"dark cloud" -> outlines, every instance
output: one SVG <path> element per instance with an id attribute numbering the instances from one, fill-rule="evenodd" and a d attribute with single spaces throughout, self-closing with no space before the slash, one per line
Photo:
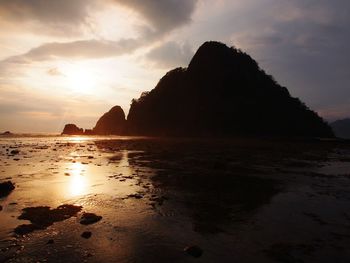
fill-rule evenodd
<path id="1" fill-rule="evenodd" d="M 84 28 L 91 28 L 91 24 L 93 21 L 91 17 L 92 12 L 105 7 L 105 1 L 91 0 L 9 0 L 0 0 L 0 26 L 8 30 L 2 30 L 1 35 L 7 32 L 21 32 L 25 31 L 42 35 L 53 35 L 57 37 L 68 36 L 73 36 L 80 35 L 84 32 Z"/>
<path id="2" fill-rule="evenodd" d="M 191 20 L 191 16 L 195 8 L 197 0 L 164 0 L 160 1 L 156 0 L 56 0 L 52 1 L 44 0 L 0 0 L 0 18 L 16 22 L 27 21 L 36 21 L 48 24 L 69 24 L 73 26 L 77 23 L 83 23 L 87 21 L 91 13 L 98 8 L 104 7 L 108 4 L 116 3 L 132 9 L 148 20 L 156 30 L 163 31 L 168 31 L 185 24 Z"/>
<path id="3" fill-rule="evenodd" d="M 115 2 L 124 6 L 130 8 L 140 14 L 151 24 L 152 28 L 145 28 L 143 33 L 152 33 L 157 35 L 165 33 L 170 31 L 180 26 L 183 26 L 191 21 L 191 16 L 196 6 L 197 0 L 161 0 L 163 1 L 155 0 L 114 0 Z"/>
<path id="4" fill-rule="evenodd" d="M 158 41 L 168 32 L 191 21 L 191 15 L 194 10 L 197 0 L 167 0 L 163 1 L 149 0 L 140 1 L 134 0 L 115 0 L 108 3 L 118 4 L 129 8 L 142 15 L 150 26 L 143 26 L 139 37 L 134 39 L 123 39 L 115 41 L 90 39 L 68 42 L 58 42 L 46 43 L 30 50 L 27 53 L 11 57 L 1 62 L 22 63 L 29 63 L 33 61 L 40 61 L 58 58 L 84 59 L 93 58 L 100 58 L 117 56 L 132 52 L 139 47 L 146 46 L 156 41 Z M 76 24 L 83 23 L 87 20 L 91 6 L 96 5 L 97 0 L 77 0 L 73 1 L 69 0 L 54 1 L 40 0 L 16 0 L 12 1 L 0 0 L 0 15 L 11 20 L 14 16 L 21 20 L 37 20 L 44 24 L 66 24 L 74 28 Z M 101 4 L 109 1 L 105 0 L 98 2 Z"/>
<path id="5" fill-rule="evenodd" d="M 0 11 L 1 17 L 10 20 L 17 22 L 24 21 L 39 21 L 43 23 L 55 24 L 64 23 L 79 23 L 87 20 L 90 9 L 96 8 L 97 4 L 95 0 L 61 0 L 57 1 L 37 0 L 0 0 Z"/>
<path id="6" fill-rule="evenodd" d="M 90 27 L 93 22 L 93 15 L 97 10 L 107 8 L 113 5 L 121 5 L 131 9 L 142 16 L 146 21 L 145 25 L 136 28 L 141 32 L 143 38 L 153 38 L 163 34 L 188 23 L 195 8 L 197 0 L 164 0 L 160 1 L 156 0 L 55 0 L 51 1 L 47 0 L 0 0 L 0 23 L 5 22 L 16 26 L 23 29 L 25 25 L 29 24 L 31 29 L 42 34 L 59 34 L 70 35 L 78 33 L 83 25 Z"/>
<path id="7" fill-rule="evenodd" d="M 159 46 L 153 49 L 145 56 L 147 60 L 151 62 L 156 66 L 162 68 L 167 68 L 183 66 L 187 66 L 190 60 L 194 53 L 193 49 L 191 47 L 188 43 L 184 44 L 180 44 L 175 42 L 169 41 L 171 42 L 166 42 Z"/>

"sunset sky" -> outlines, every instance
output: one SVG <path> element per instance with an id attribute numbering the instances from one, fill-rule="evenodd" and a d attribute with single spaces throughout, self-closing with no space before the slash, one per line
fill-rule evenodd
<path id="1" fill-rule="evenodd" d="M 151 90 L 168 70 L 180 66 L 186 66 L 196 50 L 204 41 L 214 40 L 238 47 L 247 52 L 270 74 L 281 84 L 287 87 L 292 95 L 298 97 L 328 121 L 350 116 L 350 2 L 346 0 L 216 0 L 28 0 L 0 0 L 0 131 L 29 132 L 60 132 L 65 123 L 76 123 L 79 127 L 92 128 L 100 115 L 115 105 L 121 105 L 127 115 L 131 99 L 138 98 L 142 91 Z"/>

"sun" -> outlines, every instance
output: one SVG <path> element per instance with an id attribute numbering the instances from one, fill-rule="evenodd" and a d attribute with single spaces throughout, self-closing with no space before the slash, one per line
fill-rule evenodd
<path id="1" fill-rule="evenodd" d="M 89 94 L 93 93 L 93 92 L 97 86 L 97 81 L 96 74 L 92 70 L 85 66 L 74 65 L 70 65 L 65 67 L 65 74 L 67 82 L 67 87 L 73 92 L 79 94 Z"/>

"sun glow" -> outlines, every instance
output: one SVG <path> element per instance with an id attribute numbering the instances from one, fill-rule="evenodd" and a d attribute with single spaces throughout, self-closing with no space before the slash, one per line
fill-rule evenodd
<path id="1" fill-rule="evenodd" d="M 81 94 L 89 94 L 91 93 L 96 89 L 97 85 L 97 74 L 91 70 L 88 66 L 78 65 L 65 65 L 63 71 L 63 73 L 67 81 L 67 85 L 70 90 L 76 93 Z"/>
<path id="2" fill-rule="evenodd" d="M 71 171 L 70 169 L 69 188 L 69 192 L 70 196 L 77 196 L 81 195 L 86 194 L 87 188 L 87 180 L 83 173 L 84 171 L 83 167 L 84 167 L 82 164 L 77 162 L 78 163 L 73 163 L 70 167 Z"/>

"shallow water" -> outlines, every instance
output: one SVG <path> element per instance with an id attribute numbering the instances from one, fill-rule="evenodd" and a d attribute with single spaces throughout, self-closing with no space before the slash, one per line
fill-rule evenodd
<path id="1" fill-rule="evenodd" d="M 169 140 L 149 138 L 115 137 L 80 137 L 44 136 L 0 138 L 0 181 L 10 180 L 16 184 L 15 190 L 8 196 L 0 199 L 0 205 L 4 208 L 0 213 L 0 262 L 193 262 L 339 262 L 348 262 L 350 258 L 347 248 L 350 242 L 350 214 L 348 210 L 350 202 L 350 146 L 330 142 L 294 142 L 266 141 L 249 139 L 232 141 L 217 140 L 213 141 L 182 139 Z M 31 222 L 18 219 L 25 207 L 47 206 L 55 208 L 63 204 L 81 205 L 83 210 L 74 216 L 23 236 L 14 234 L 14 229 L 19 225 Z M 102 216 L 102 221 L 86 226 L 78 224 L 83 212 L 90 212 Z M 201 258 L 194 258 L 183 251 L 185 246 L 198 245 L 203 251 Z M 80 236 L 86 230 L 93 234 L 88 240 Z M 10 154 L 14 149 L 19 150 L 19 154 Z"/>

